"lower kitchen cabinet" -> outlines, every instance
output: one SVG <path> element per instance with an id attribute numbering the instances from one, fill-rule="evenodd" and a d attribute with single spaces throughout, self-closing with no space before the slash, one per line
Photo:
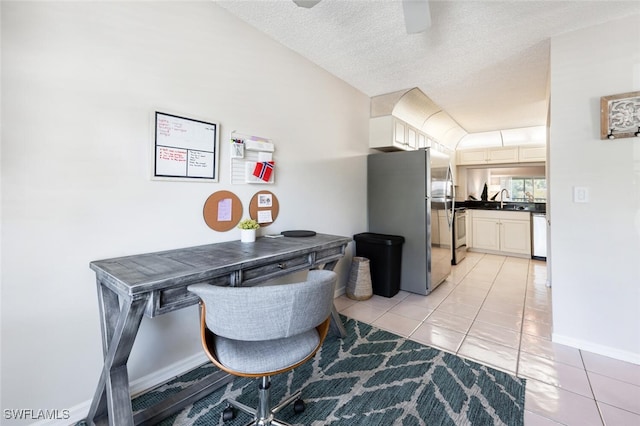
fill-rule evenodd
<path id="1" fill-rule="evenodd" d="M 500 254 L 513 255 L 520 255 L 524 257 L 531 257 L 531 241 L 530 212 L 495 211 L 483 210 L 471 210 L 471 250 Z"/>

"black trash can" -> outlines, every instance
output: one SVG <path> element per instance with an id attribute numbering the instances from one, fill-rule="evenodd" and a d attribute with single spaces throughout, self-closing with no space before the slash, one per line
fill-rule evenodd
<path id="1" fill-rule="evenodd" d="M 405 238 L 401 236 L 371 233 L 361 233 L 353 236 L 356 243 L 356 256 L 364 257 L 370 259 L 370 266 L 372 289 L 374 294 L 386 297 L 392 297 L 398 293 L 400 287 L 401 271 L 402 247 Z"/>

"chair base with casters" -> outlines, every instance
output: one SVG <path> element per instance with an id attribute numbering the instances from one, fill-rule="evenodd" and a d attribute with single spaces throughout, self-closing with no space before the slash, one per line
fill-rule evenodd
<path id="1" fill-rule="evenodd" d="M 270 387 L 271 383 L 270 376 L 288 371 L 301 365 L 313 358 L 321 346 L 328 332 L 330 324 L 330 316 L 316 328 L 319 336 L 319 342 L 316 348 L 306 358 L 285 370 L 275 371 L 268 375 L 251 374 L 234 371 L 221 364 L 215 355 L 215 337 L 211 331 L 206 328 L 206 307 L 201 302 L 201 327 L 203 348 L 211 362 L 223 371 L 236 376 L 253 378 L 260 377 L 261 381 L 258 387 L 258 407 L 255 409 L 234 400 L 227 400 L 227 407 L 223 410 L 222 417 L 224 421 L 233 420 L 236 415 L 234 408 L 254 416 L 253 420 L 246 425 L 266 426 L 270 425 L 277 426 L 290 426 L 289 424 L 274 417 L 278 412 L 293 402 L 293 409 L 296 414 L 302 413 L 305 409 L 305 404 L 301 397 L 302 392 L 298 391 L 274 407 L 271 407 Z"/>
<path id="2" fill-rule="evenodd" d="M 315 356 L 328 333 L 336 275 L 333 271 L 311 270 L 305 283 L 300 283 L 248 288 L 217 287 L 205 284 L 191 285 L 188 289 L 201 297 L 200 310 L 201 342 L 206 355 L 216 367 L 232 375 L 242 377 L 259 378 L 258 407 L 254 409 L 236 401 L 228 400 L 222 416 L 224 421 L 234 419 L 236 409 L 246 412 L 255 418 L 246 425 L 270 426 L 284 426 L 289 424 L 274 417 L 286 406 L 294 402 L 293 410 L 297 413 L 304 411 L 305 405 L 301 397 L 301 392 L 296 392 L 275 407 L 271 407 L 271 376 L 289 371 L 305 363 Z M 251 311 L 247 311 L 246 306 L 256 307 Z"/>
<path id="3" fill-rule="evenodd" d="M 259 400 L 260 404 L 258 408 L 254 409 L 234 400 L 227 400 L 227 406 L 224 410 L 222 416 L 224 421 L 232 420 L 236 415 L 234 408 L 238 409 L 246 413 L 254 416 L 254 420 L 247 425 L 255 425 L 260 426 L 264 425 L 283 426 L 291 426 L 287 423 L 275 418 L 279 411 L 293 402 L 293 409 L 296 414 L 303 412 L 305 408 L 304 402 L 301 398 L 301 391 L 299 391 L 289 397 L 273 408 L 270 408 L 270 389 L 271 383 L 269 377 L 265 376 L 261 380 L 259 387 Z"/>

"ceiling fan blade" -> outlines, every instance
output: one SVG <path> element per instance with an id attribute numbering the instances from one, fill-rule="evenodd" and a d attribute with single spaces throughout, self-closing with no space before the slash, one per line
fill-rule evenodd
<path id="1" fill-rule="evenodd" d="M 431 18 L 429 4 L 429 0 L 403 0 L 403 7 L 406 30 L 408 34 L 414 34 L 426 31 L 431 25 Z"/>
<path id="2" fill-rule="evenodd" d="M 311 8 L 317 4 L 322 0 L 293 0 L 293 1 L 298 7 Z"/>

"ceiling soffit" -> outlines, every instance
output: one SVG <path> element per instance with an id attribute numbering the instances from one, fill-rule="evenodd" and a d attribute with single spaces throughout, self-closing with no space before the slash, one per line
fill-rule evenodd
<path id="1" fill-rule="evenodd" d="M 458 124 L 451 116 L 428 97 L 418 88 L 415 88 L 372 97 L 370 102 L 371 118 L 391 115 L 422 131 L 435 141 L 444 145 L 451 149 L 466 148 L 511 146 L 531 144 L 546 144 L 546 126 L 534 126 L 512 129 L 504 129 L 486 132 L 469 133 Z"/>
<path id="2" fill-rule="evenodd" d="M 451 149 L 455 149 L 458 143 L 467 133 L 451 116 L 417 88 L 377 96 L 371 98 L 371 118 L 391 115 L 422 131 L 437 142 L 445 145 Z"/>

